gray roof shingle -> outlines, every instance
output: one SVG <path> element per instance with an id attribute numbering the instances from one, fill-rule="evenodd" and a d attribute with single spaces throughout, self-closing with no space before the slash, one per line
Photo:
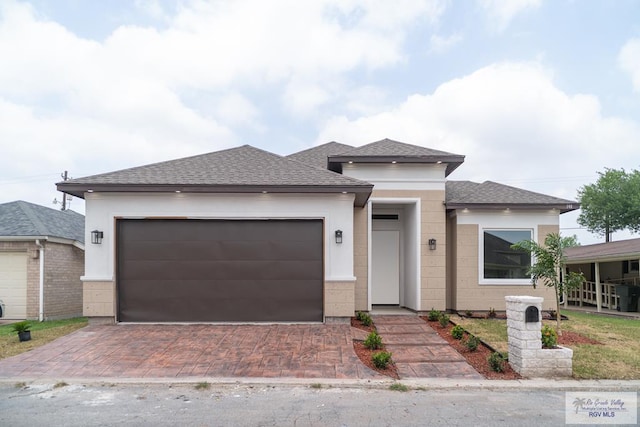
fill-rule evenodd
<path id="1" fill-rule="evenodd" d="M 509 207 L 554 208 L 560 209 L 562 213 L 578 209 L 579 205 L 576 201 L 568 200 L 509 186 L 490 181 L 486 181 L 482 183 L 477 183 L 469 181 L 446 181 L 446 203 L 448 208 L 479 207 Z"/>
<path id="2" fill-rule="evenodd" d="M 8 202 L 0 205 L 0 236 L 5 237 L 56 237 L 84 243 L 84 231 L 85 225 L 84 216 L 71 210 L 61 211 L 23 201 Z"/>
<path id="3" fill-rule="evenodd" d="M 340 154 L 354 148 L 352 146 L 332 141 L 328 143 L 288 155 L 287 157 L 304 163 L 325 169 L 327 169 L 328 163 L 328 156 Z"/>
<path id="4" fill-rule="evenodd" d="M 610 260 L 618 260 L 631 259 L 636 260 L 640 258 L 640 238 L 626 240 L 588 245 L 565 248 L 565 254 L 568 263 L 592 262 Z"/>
<path id="5" fill-rule="evenodd" d="M 372 187 L 369 183 L 318 168 L 247 145 L 239 147 L 180 159 L 173 160 L 61 182 L 57 184 L 59 190 L 80 197 L 87 191 L 167 191 L 179 190 L 186 192 L 256 192 L 261 190 L 279 192 L 322 192 L 351 191 L 362 194 L 356 196 L 367 199 Z"/>
<path id="6" fill-rule="evenodd" d="M 384 139 L 363 146 L 354 148 L 345 152 L 329 156 L 329 169 L 337 172 L 341 172 L 343 163 L 351 162 L 356 163 L 387 163 L 393 161 L 399 163 L 443 163 L 447 165 L 446 170 L 447 177 L 454 170 L 464 162 L 464 156 L 442 151 L 404 143 L 388 139 Z"/>

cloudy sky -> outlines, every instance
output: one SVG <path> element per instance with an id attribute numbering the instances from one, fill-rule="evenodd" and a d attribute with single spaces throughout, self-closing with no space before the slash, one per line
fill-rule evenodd
<path id="1" fill-rule="evenodd" d="M 386 137 L 464 155 L 466 160 L 450 179 L 490 180 L 575 200 L 579 186 L 593 182 L 604 168 L 640 169 L 640 3 L 636 0 L 393 0 L 245 0 L 223 1 L 118 0 L 102 1 L 66 0 L 0 1 L 0 203 L 21 199 L 52 207 L 54 198 L 61 199 L 54 186 L 65 169 L 73 178 L 247 144 L 284 155 L 332 140 L 357 146 Z M 575 227 L 576 213 L 562 216 L 563 234 L 576 234 L 584 245 L 601 239 Z M 84 212 L 83 200 L 73 199 L 71 209 Z M 617 232 L 615 240 L 636 236 Z"/>

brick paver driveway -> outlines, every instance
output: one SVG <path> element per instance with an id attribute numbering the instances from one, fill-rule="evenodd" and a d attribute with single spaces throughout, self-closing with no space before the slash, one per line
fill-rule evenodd
<path id="1" fill-rule="evenodd" d="M 389 379 L 362 365 L 353 349 L 352 334 L 350 325 L 137 325 L 89 326 L 29 352 L 0 361 L 0 378 L 98 378 L 102 377 L 123 378 L 250 377 L 344 378 L 359 379 Z"/>

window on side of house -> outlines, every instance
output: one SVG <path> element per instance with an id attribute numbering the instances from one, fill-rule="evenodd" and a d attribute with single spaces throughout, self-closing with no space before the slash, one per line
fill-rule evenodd
<path id="1" fill-rule="evenodd" d="M 512 249 L 511 245 L 520 241 L 532 239 L 532 229 L 512 230 L 485 229 L 483 233 L 484 254 L 483 279 L 505 279 L 509 280 L 518 279 L 531 279 L 528 270 L 531 265 L 531 257 L 529 253 Z"/>

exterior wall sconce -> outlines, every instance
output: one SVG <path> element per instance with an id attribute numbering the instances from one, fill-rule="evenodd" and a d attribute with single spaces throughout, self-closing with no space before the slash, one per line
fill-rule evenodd
<path id="1" fill-rule="evenodd" d="M 436 239 L 434 238 L 432 238 L 428 240 L 428 245 L 430 250 L 435 250 L 436 248 Z"/>
<path id="2" fill-rule="evenodd" d="M 103 239 L 103 231 L 95 230 L 94 229 L 91 233 L 91 243 L 94 244 L 101 244 Z"/>
<path id="3" fill-rule="evenodd" d="M 342 230 L 336 230 L 335 233 L 335 243 L 338 244 L 342 244 L 343 240 L 343 234 Z"/>

